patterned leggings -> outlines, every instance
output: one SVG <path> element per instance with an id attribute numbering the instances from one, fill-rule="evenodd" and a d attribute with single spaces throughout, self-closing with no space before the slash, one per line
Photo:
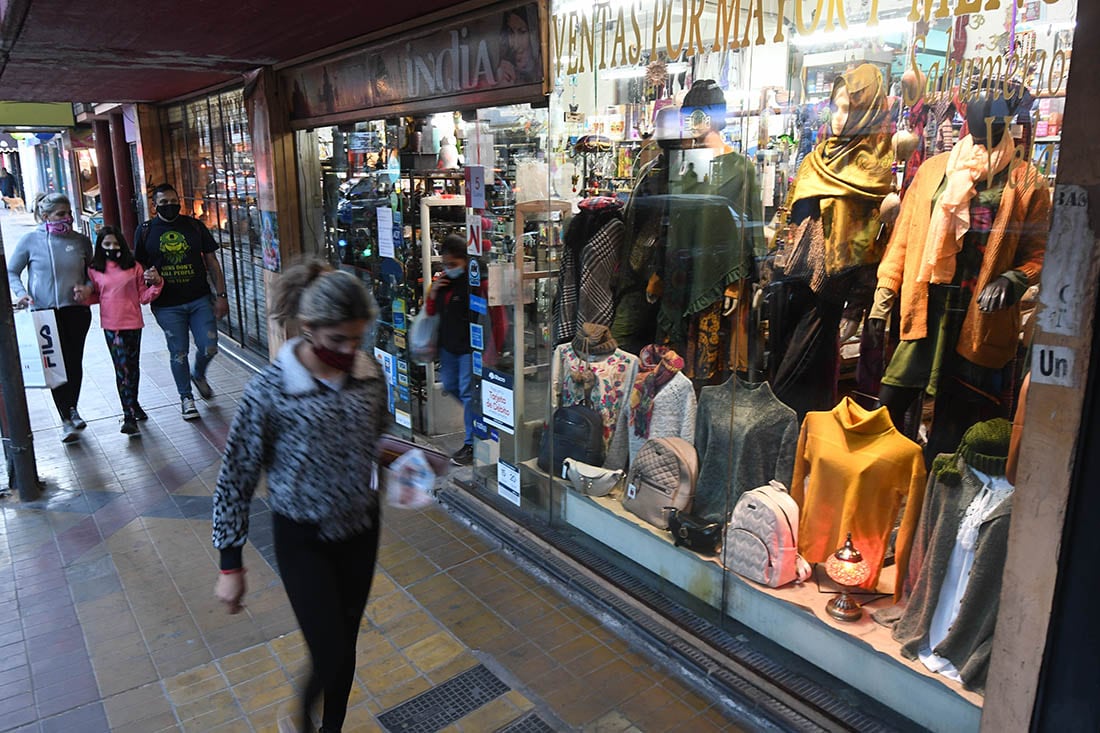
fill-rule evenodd
<path id="1" fill-rule="evenodd" d="M 133 417 L 135 409 L 138 405 L 138 395 L 140 371 L 139 366 L 141 335 L 141 329 L 112 331 L 104 329 L 106 342 L 114 364 L 117 388 L 125 417 Z"/>

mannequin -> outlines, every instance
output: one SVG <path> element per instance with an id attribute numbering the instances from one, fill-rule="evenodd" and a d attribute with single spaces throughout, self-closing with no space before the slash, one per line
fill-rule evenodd
<path id="1" fill-rule="evenodd" d="M 704 387 L 700 393 L 694 441 L 701 462 L 692 512 L 711 521 L 724 522 L 744 492 L 765 485 L 773 479 L 790 486 L 799 434 L 799 424 L 794 412 L 776 398 L 767 382 L 751 383 L 734 374 L 722 385 Z"/>
<path id="2" fill-rule="evenodd" d="M 656 331 L 656 316 L 657 304 L 649 301 L 646 296 L 647 279 L 654 266 L 657 243 L 664 237 L 668 186 L 668 155 L 663 149 L 664 141 L 661 147 L 652 146 L 662 151 L 658 156 L 644 165 L 625 209 L 625 228 L 623 248 L 615 290 L 616 306 L 611 330 L 613 336 L 626 352 L 637 353 L 653 342 Z"/>
<path id="3" fill-rule="evenodd" d="M 713 80 L 696 80 L 685 97 L 680 113 L 682 135 L 675 146 L 682 150 L 683 164 L 677 174 L 678 182 L 666 202 L 668 226 L 659 242 L 663 245 L 646 289 L 649 302 L 659 302 L 657 341 L 668 344 L 685 356 L 685 373 L 697 383 L 707 383 L 723 377 L 732 367 L 731 352 L 743 362 L 747 309 L 738 307 L 743 295 L 742 281 L 751 274 L 753 254 L 763 249 L 762 202 L 754 163 L 728 146 L 721 135 L 727 113 L 724 93 Z M 687 184 L 692 192 L 676 193 Z"/>
<path id="4" fill-rule="evenodd" d="M 825 563 L 849 533 L 873 572 L 861 588 L 875 590 L 903 499 L 906 507 L 894 543 L 898 578 L 906 577 L 913 536 L 917 527 L 926 485 L 926 474 L 919 446 L 903 436 L 893 427 L 886 409 L 864 410 L 848 396 L 829 412 L 809 412 L 803 422 L 796 451 L 790 494 L 798 503 L 801 511 L 798 538 L 799 551 L 807 562 Z M 901 584 L 897 583 L 895 591 L 900 597 Z"/>
<path id="5" fill-rule="evenodd" d="M 581 325 L 571 343 L 558 345 L 551 363 L 551 412 L 561 406 L 588 404 L 601 415 L 604 431 L 605 467 L 617 470 L 626 466 L 628 447 L 628 406 L 638 369 L 638 358 L 620 349 L 606 326 L 588 323 Z"/>
<path id="6" fill-rule="evenodd" d="M 928 669 L 963 683 L 969 689 L 982 691 L 985 683 L 1007 549 L 1013 487 L 1005 475 L 1012 427 L 1006 419 L 996 419 L 972 425 L 953 454 L 943 454 L 935 458 L 914 543 L 915 551 L 910 560 L 910 572 L 901 604 L 873 613 L 874 620 L 893 629 L 893 638 L 901 643 L 901 654 L 910 659 L 919 659 Z"/>
<path id="7" fill-rule="evenodd" d="M 832 136 L 821 140 L 801 164 L 778 229 L 787 233 L 775 260 L 781 274 L 770 289 L 772 320 L 773 387 L 777 396 L 802 416 L 810 410 L 828 410 L 835 404 L 839 338 L 842 317 L 857 321 L 872 301 L 874 268 L 881 258 L 885 243 L 878 208 L 892 188 L 892 150 L 889 136 L 887 94 L 879 68 L 867 63 L 838 77 L 832 90 Z"/>
<path id="8" fill-rule="evenodd" d="M 1014 102 L 987 92 L 967 104 L 966 117 L 970 132 L 952 150 L 929 159 L 915 177 L 881 264 L 869 328 L 874 340 L 880 340 L 894 302 L 900 301 L 900 342 L 883 377 L 879 398 L 897 425 L 922 392 L 936 398 L 935 415 L 926 454 L 928 459 L 957 445 L 966 429 L 979 420 L 1010 416 L 1015 375 L 1011 371 L 1017 353 L 1021 320 L 1017 303 L 1029 286 L 1037 283 L 1042 269 L 1050 202 L 1047 184 L 1032 164 L 1016 159 L 1016 148 L 1006 124 L 1014 112 Z"/>
<path id="9" fill-rule="evenodd" d="M 619 268 L 619 258 L 622 247 L 624 228 L 621 203 L 614 197 L 593 197 L 582 200 L 578 205 L 579 211 L 570 221 L 565 233 L 557 296 L 554 302 L 554 318 L 557 344 L 572 340 L 578 327 L 584 323 L 594 323 L 611 327 L 614 315 L 614 298 L 612 290 L 614 277 Z"/>
<path id="10" fill-rule="evenodd" d="M 697 403 L 694 389 L 690 381 L 682 372 L 684 364 L 682 357 L 667 347 L 650 345 L 643 348 L 639 354 L 638 370 L 627 408 L 628 416 L 626 422 L 629 427 L 629 455 L 632 460 L 646 440 L 665 437 L 678 437 L 692 443 L 694 439 Z"/>

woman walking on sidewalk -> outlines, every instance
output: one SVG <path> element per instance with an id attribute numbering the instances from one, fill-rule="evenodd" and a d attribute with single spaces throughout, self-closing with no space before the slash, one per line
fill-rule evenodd
<path id="1" fill-rule="evenodd" d="M 123 411 L 122 433 L 133 436 L 139 434 L 137 422 L 148 418 L 138 403 L 140 346 L 144 321 L 140 305 L 151 303 L 160 293 L 164 282 L 154 268 L 147 271 L 137 264 L 121 232 L 116 227 L 106 226 L 99 231 L 92 261 L 88 273 L 100 305 L 100 321 L 115 370 L 116 383 Z"/>
<path id="2" fill-rule="evenodd" d="M 91 312 L 87 302 L 92 294 L 86 270 L 93 254 L 90 239 L 72 229 L 73 220 L 70 200 L 61 193 L 39 194 L 35 202 L 34 213 L 39 226 L 21 238 L 7 264 L 9 287 L 19 306 L 38 310 L 55 309 L 57 333 L 67 377 L 66 383 L 50 391 L 62 422 L 62 442 L 69 443 L 79 440 L 79 431 L 87 426 L 77 411 L 83 376 L 82 365 L 85 341 L 91 322 Z M 21 277 L 24 270 L 28 270 L 28 282 L 25 287 Z"/>
<path id="3" fill-rule="evenodd" d="M 289 269 L 277 283 L 270 313 L 278 322 L 297 321 L 302 335 L 286 342 L 274 361 L 247 385 L 232 424 L 214 498 L 213 543 L 221 552 L 221 570 L 214 593 L 232 614 L 241 611 L 245 587 L 242 549 L 247 537 L 250 502 L 262 471 L 266 472 L 278 569 L 310 653 L 312 666 L 298 715 L 299 731 L 310 731 L 310 710 L 324 691 L 323 733 L 339 733 L 343 724 L 355 671 L 356 641 L 372 580 L 379 538 L 380 503 L 375 477 L 376 447 L 387 421 L 387 393 L 383 373 L 373 358 L 358 347 L 376 313 L 373 299 L 356 277 L 314 262 Z"/>

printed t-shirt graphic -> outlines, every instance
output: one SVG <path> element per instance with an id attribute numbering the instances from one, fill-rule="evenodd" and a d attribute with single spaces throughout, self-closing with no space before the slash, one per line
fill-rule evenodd
<path id="1" fill-rule="evenodd" d="M 165 282 L 164 288 L 156 303 L 156 307 L 180 305 L 211 294 L 207 270 L 203 257 L 207 253 L 217 252 L 218 247 L 208 229 L 196 219 L 182 215 L 172 222 L 165 222 L 158 217 L 139 228 L 136 237 L 135 257 L 145 269 L 155 265 Z"/>

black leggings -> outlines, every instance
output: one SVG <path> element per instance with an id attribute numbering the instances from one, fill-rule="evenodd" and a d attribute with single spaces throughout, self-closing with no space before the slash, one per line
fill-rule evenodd
<path id="1" fill-rule="evenodd" d="M 69 420 L 72 409 L 76 409 L 80 394 L 83 374 L 82 365 L 86 338 L 91 324 L 91 309 L 85 306 L 69 306 L 56 309 L 57 332 L 67 377 L 67 383 L 51 390 L 52 397 L 62 420 Z"/>
<path id="2" fill-rule="evenodd" d="M 373 523 L 374 529 L 351 539 L 329 543 L 319 539 L 317 526 L 296 522 L 273 512 L 274 546 L 280 575 L 311 656 L 312 668 L 301 702 L 300 730 L 310 730 L 309 713 L 323 690 L 324 694 L 323 726 L 326 731 L 340 732 L 346 715 L 347 703 L 354 678 L 357 638 L 373 577 L 379 537 L 377 514 Z"/>

